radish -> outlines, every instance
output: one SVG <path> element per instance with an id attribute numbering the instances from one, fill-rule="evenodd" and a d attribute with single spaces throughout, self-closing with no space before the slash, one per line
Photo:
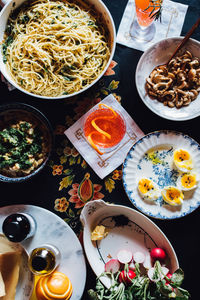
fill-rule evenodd
<path id="1" fill-rule="evenodd" d="M 143 263 L 145 260 L 145 255 L 143 253 L 138 251 L 139 252 L 135 252 L 133 255 L 133 258 L 136 263 Z"/>
<path id="2" fill-rule="evenodd" d="M 169 273 L 169 269 L 166 267 L 162 266 L 161 269 L 162 269 L 163 279 L 164 277 L 165 276 Z"/>
<path id="3" fill-rule="evenodd" d="M 155 268 L 153 267 L 152 267 L 148 270 L 147 274 L 150 280 L 154 282 L 158 281 L 160 279 L 156 279 L 152 278 L 154 277 Z"/>
<path id="4" fill-rule="evenodd" d="M 132 270 L 129 268 L 127 272 L 124 270 L 120 272 L 119 277 L 119 281 L 125 283 L 125 285 L 130 285 L 132 282 L 132 280 L 135 276 L 136 278 L 136 273 Z"/>
<path id="5" fill-rule="evenodd" d="M 148 253 L 145 258 L 145 261 L 143 263 L 144 268 L 146 269 L 150 269 L 152 266 L 151 258 L 149 253 Z"/>
<path id="6" fill-rule="evenodd" d="M 105 265 L 105 270 L 106 272 L 110 272 L 114 274 L 114 273 L 118 272 L 120 268 L 120 264 L 118 260 L 116 259 L 112 259 L 108 261 Z"/>
<path id="7" fill-rule="evenodd" d="M 170 283 L 171 282 L 170 278 L 171 280 L 172 275 L 169 271 L 166 275 L 166 277 L 169 279 L 166 279 L 166 283 Z"/>
<path id="8" fill-rule="evenodd" d="M 153 248 L 150 253 L 152 259 L 155 260 L 163 261 L 166 257 L 166 255 L 165 251 L 161 248 Z"/>
<path id="9" fill-rule="evenodd" d="M 168 285 L 166 286 L 171 287 L 172 292 L 176 291 L 175 290 L 175 288 L 170 285 L 171 283 L 171 279 L 172 275 L 169 271 L 166 276 L 168 279 L 165 278 L 166 282 L 165 285 Z"/>
<path id="10" fill-rule="evenodd" d="M 128 266 L 129 266 L 129 269 L 135 270 L 135 265 L 133 261 L 131 261 Z"/>
<path id="11" fill-rule="evenodd" d="M 117 258 L 120 263 L 124 264 L 129 263 L 132 259 L 133 256 L 131 251 L 127 250 L 123 249 L 125 250 L 120 250 L 117 255 Z"/>
<path id="12" fill-rule="evenodd" d="M 147 274 L 151 281 L 155 282 L 160 280 L 160 279 L 162 280 L 166 275 L 167 273 L 168 275 L 169 269 L 165 267 L 161 267 L 161 274 L 159 271 L 159 277 L 158 279 L 154 279 L 154 276 L 155 268 L 153 267 L 149 269 L 147 273 Z"/>

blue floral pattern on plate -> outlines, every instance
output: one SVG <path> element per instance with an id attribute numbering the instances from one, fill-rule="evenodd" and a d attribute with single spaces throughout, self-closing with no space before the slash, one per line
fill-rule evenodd
<path id="1" fill-rule="evenodd" d="M 142 199 L 138 192 L 137 188 L 139 179 L 143 177 L 149 178 L 156 183 L 160 190 L 167 186 L 171 185 L 176 186 L 177 180 L 181 172 L 175 168 L 173 161 L 173 153 L 176 148 L 182 148 L 187 150 L 193 158 L 194 162 L 194 172 L 200 175 L 200 145 L 190 137 L 179 132 L 164 130 L 150 133 L 139 140 L 130 150 L 124 162 L 123 171 L 123 183 L 126 193 L 133 204 L 141 211 L 149 216 L 160 219 L 173 219 L 182 217 L 190 213 L 200 205 L 200 187 L 198 186 L 195 190 L 186 192 L 183 204 L 180 206 L 171 206 L 164 201 L 161 196 L 155 201 L 146 201 Z"/>

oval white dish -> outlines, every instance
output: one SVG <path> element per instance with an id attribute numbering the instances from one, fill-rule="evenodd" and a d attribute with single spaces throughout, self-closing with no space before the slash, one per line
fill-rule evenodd
<path id="1" fill-rule="evenodd" d="M 175 49 L 181 41 L 183 37 L 172 37 L 174 38 L 169 38 L 159 41 L 144 52 L 139 61 L 136 70 L 135 76 L 136 86 L 139 94 L 142 100 L 147 107 L 152 111 L 161 117 L 166 119 L 179 121 L 188 120 L 196 117 L 200 115 L 200 93 L 198 96 L 189 106 L 182 107 L 179 109 L 175 108 L 171 108 L 156 100 L 152 100 L 148 95 L 145 88 L 146 78 L 148 78 L 153 69 L 157 66 L 166 63 L 169 58 L 173 53 Z M 186 50 L 188 50 L 196 57 L 200 58 L 200 42 L 193 39 L 189 39 L 186 44 L 181 50 L 181 54 Z"/>
<path id="2" fill-rule="evenodd" d="M 143 177 L 151 178 L 157 184 L 160 189 L 170 185 L 176 185 L 179 174 L 178 170 L 173 165 L 173 150 L 177 148 L 182 148 L 189 151 L 194 161 L 194 171 L 198 174 L 200 174 L 200 145 L 190 137 L 179 132 L 163 130 L 150 133 L 148 134 L 135 143 L 128 153 L 123 165 L 123 182 L 124 188 L 132 204 L 148 216 L 160 219 L 173 219 L 182 217 L 194 211 L 200 204 L 200 185 L 198 185 L 196 189 L 192 191 L 188 191 L 185 193 L 185 197 L 181 206 L 171 206 L 163 201 L 162 197 L 159 197 L 156 202 L 144 201 L 139 194 L 137 188 L 139 179 Z M 151 152 L 151 156 L 156 159 L 150 159 L 147 153 Z"/>
<path id="3" fill-rule="evenodd" d="M 177 258 L 174 250 L 166 236 L 162 232 L 152 221 L 142 214 L 131 208 L 120 205 L 109 204 L 101 200 L 97 200 L 86 203 L 81 213 L 80 218 L 83 225 L 84 226 L 83 237 L 85 252 L 89 262 L 94 272 L 98 276 L 104 272 L 105 263 L 112 258 L 117 258 L 118 251 L 124 249 L 130 249 L 132 252 L 141 251 L 149 257 L 150 250 L 155 247 L 162 247 L 166 252 L 169 259 L 167 264 L 171 272 L 174 272 L 179 266 Z M 109 232 L 107 236 L 100 241 L 92 242 L 91 239 L 91 233 L 96 226 L 101 224 L 109 227 Z M 100 278 L 103 284 L 108 288 L 110 285 L 110 280 L 106 275 Z"/>

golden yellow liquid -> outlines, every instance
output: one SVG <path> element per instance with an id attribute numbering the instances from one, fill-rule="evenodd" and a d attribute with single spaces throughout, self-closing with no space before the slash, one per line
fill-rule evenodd
<path id="1" fill-rule="evenodd" d="M 37 275 L 45 275 L 50 273 L 55 269 L 56 263 L 56 259 L 54 253 L 48 249 L 44 248 L 36 248 L 38 249 L 34 249 L 31 254 L 29 260 L 29 267 L 32 272 Z"/>

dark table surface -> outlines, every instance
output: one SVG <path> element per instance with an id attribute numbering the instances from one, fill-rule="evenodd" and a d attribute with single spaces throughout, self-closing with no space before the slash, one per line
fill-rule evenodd
<path id="1" fill-rule="evenodd" d="M 49 164 L 36 176 L 28 181 L 16 184 L 0 183 L 0 206 L 19 204 L 30 204 L 45 208 L 55 213 L 67 222 L 81 240 L 82 232 L 79 216 L 84 203 L 77 197 L 72 198 L 71 195 L 77 185 L 81 184 L 86 174 L 90 174 L 90 179 L 95 189 L 94 199 L 102 198 L 106 201 L 133 207 L 123 188 L 121 177 L 121 166 L 115 171 L 102 180 L 98 177 L 69 142 L 63 132 L 91 107 L 104 98 L 106 93 L 113 93 L 144 133 L 165 129 L 180 131 L 190 136 L 200 143 L 199 127 L 200 117 L 191 120 L 178 122 L 164 119 L 150 111 L 142 102 L 137 92 L 134 79 L 137 64 L 142 52 L 117 44 L 116 51 L 113 60 L 117 63 L 113 70 L 113 75 L 105 76 L 92 88 L 85 93 L 75 98 L 54 101 L 44 100 L 29 96 L 15 89 L 10 92 L 5 84 L 0 82 L 0 102 L 22 102 L 30 104 L 43 112 L 52 124 L 55 136 L 55 146 Z M 184 271 L 185 276 L 183 287 L 189 290 L 194 300 L 199 298 L 199 279 L 196 270 L 200 269 L 199 258 L 199 209 L 197 209 L 183 218 L 167 221 L 152 219 L 166 235 L 174 248 L 178 258 L 180 266 Z M 185 34 L 200 14 L 200 0 L 179 0 L 179 2 L 189 5 L 181 35 Z M 128 0 L 104 0 L 113 17 L 117 30 Z M 88 299 L 87 289 L 95 286 L 95 276 L 87 262 L 87 274 L 86 287 L 82 299 Z M 200 28 L 194 33 L 193 38 L 200 40 Z"/>

